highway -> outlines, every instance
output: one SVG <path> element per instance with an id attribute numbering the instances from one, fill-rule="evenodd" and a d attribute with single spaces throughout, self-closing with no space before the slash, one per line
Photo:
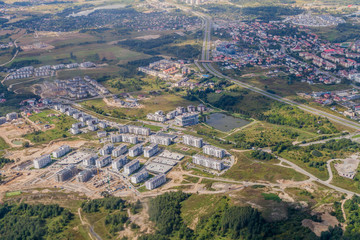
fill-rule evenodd
<path id="1" fill-rule="evenodd" d="M 265 96 L 271 99 L 287 104 L 295 106 L 304 111 L 323 117 L 325 117 L 332 121 L 342 125 L 356 130 L 360 130 L 360 123 L 355 122 L 345 118 L 314 108 L 307 105 L 301 104 L 291 100 L 287 99 L 275 94 L 272 94 L 262 89 L 256 87 L 249 84 L 230 77 L 224 75 L 218 71 L 213 67 L 211 63 L 202 63 L 203 67 L 210 73 L 220 78 L 226 79 L 242 87 Z M 210 59 L 211 41 L 211 37 L 212 21 L 209 17 L 202 14 L 200 15 L 203 19 L 205 23 L 204 32 L 204 39 L 201 60 L 204 61 L 209 61 Z"/>

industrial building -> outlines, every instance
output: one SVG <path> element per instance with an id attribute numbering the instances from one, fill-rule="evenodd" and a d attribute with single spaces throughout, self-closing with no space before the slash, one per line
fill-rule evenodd
<path id="1" fill-rule="evenodd" d="M 176 116 L 175 119 L 176 124 L 180 126 L 188 126 L 195 125 L 199 123 L 198 116 L 200 114 L 196 113 L 185 113 L 182 115 Z"/>
<path id="2" fill-rule="evenodd" d="M 47 154 L 48 155 L 42 155 L 41 157 L 34 159 L 33 164 L 34 164 L 34 168 L 39 169 L 44 167 L 50 163 L 51 163 L 51 156 Z"/>
<path id="3" fill-rule="evenodd" d="M 56 181 L 61 182 L 65 181 L 71 178 L 75 175 L 76 175 L 77 171 L 76 167 L 73 165 L 71 165 L 59 171 L 55 174 L 55 177 Z"/>
<path id="4" fill-rule="evenodd" d="M 218 158 L 222 158 L 225 157 L 226 153 L 227 152 L 223 149 L 210 145 L 207 145 L 203 146 L 203 153 L 209 155 L 214 156 Z"/>
<path id="5" fill-rule="evenodd" d="M 128 175 L 130 175 L 138 169 L 140 168 L 140 163 L 138 159 L 136 159 L 128 163 L 124 166 L 124 173 Z"/>
<path id="6" fill-rule="evenodd" d="M 136 184 L 142 182 L 146 180 L 149 176 L 148 172 L 144 169 L 133 175 L 132 175 L 130 179 L 132 183 Z"/>
<path id="7" fill-rule="evenodd" d="M 195 147 L 200 148 L 203 146 L 203 139 L 201 138 L 196 137 L 189 135 L 184 135 L 183 138 L 183 144 Z"/>
<path id="8" fill-rule="evenodd" d="M 143 146 L 141 144 L 137 144 L 139 145 L 136 145 L 129 149 L 129 156 L 131 157 L 135 157 L 141 155 L 143 152 Z"/>
<path id="9" fill-rule="evenodd" d="M 120 170 L 128 161 L 127 157 L 125 156 L 127 155 L 123 155 L 121 156 L 120 156 L 113 161 L 112 164 L 112 169 L 116 171 Z"/>
<path id="10" fill-rule="evenodd" d="M 120 157 L 118 156 L 122 155 L 127 152 L 127 145 L 123 144 L 120 145 L 116 147 L 116 148 L 112 150 L 112 156 L 115 157 Z"/>
<path id="11" fill-rule="evenodd" d="M 166 182 L 166 178 L 165 174 L 160 174 L 149 180 L 145 182 L 146 189 L 151 190 L 152 190 L 160 186 Z"/>
<path id="12" fill-rule="evenodd" d="M 101 168 L 106 166 L 110 164 L 111 162 L 111 157 L 110 155 L 106 155 L 106 156 L 101 157 L 95 161 L 96 166 L 97 168 Z"/>
<path id="13" fill-rule="evenodd" d="M 193 155 L 192 161 L 193 159 L 193 163 L 199 165 L 209 168 L 214 169 L 220 171 L 223 169 L 224 169 L 224 162 L 222 161 L 210 158 L 198 154 L 194 156 Z"/>
<path id="14" fill-rule="evenodd" d="M 158 146 L 159 145 L 154 143 L 144 148 L 144 157 L 145 157 L 149 158 L 153 156 L 159 151 Z"/>
<path id="15" fill-rule="evenodd" d="M 56 150 L 52 152 L 52 156 L 55 158 L 59 158 L 65 155 L 71 151 L 71 150 L 70 146 L 66 145 L 63 145 Z"/>

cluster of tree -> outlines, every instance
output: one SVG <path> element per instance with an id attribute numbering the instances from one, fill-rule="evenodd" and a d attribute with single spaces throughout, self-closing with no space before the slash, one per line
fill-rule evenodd
<path id="1" fill-rule="evenodd" d="M 139 91 L 143 88 L 141 87 L 148 84 L 140 79 L 134 78 L 128 78 L 126 79 L 124 78 L 120 80 L 114 80 L 110 82 L 110 86 L 119 90 L 123 90 L 127 92 L 132 92 Z"/>
<path id="2" fill-rule="evenodd" d="M 6 86 L 0 84 L 0 94 L 4 94 L 4 99 L 6 99 L 6 102 L 1 103 L 0 106 L 0 115 L 4 115 L 10 112 L 17 112 L 21 106 L 19 105 L 22 101 L 30 98 L 34 98 L 39 99 L 39 96 L 37 96 L 31 93 L 17 94 L 13 92 L 8 90 Z"/>
<path id="3" fill-rule="evenodd" d="M 299 8 L 286 7 L 282 6 L 261 6 L 257 7 L 247 7 L 243 8 L 242 14 L 255 16 L 264 21 L 272 21 L 281 20 L 281 16 L 286 16 L 297 15 L 303 12 L 303 10 Z"/>
<path id="4" fill-rule="evenodd" d="M 11 64 L 9 68 L 12 69 L 12 68 L 16 69 L 32 65 L 41 64 L 41 61 L 40 61 L 36 59 L 32 59 L 30 60 L 26 60 L 16 61 Z"/>
<path id="5" fill-rule="evenodd" d="M 334 211 L 331 212 L 331 215 L 335 216 L 340 223 L 344 223 L 345 221 L 342 210 L 341 206 L 341 202 L 334 202 L 333 206 L 334 210 Z"/>
<path id="6" fill-rule="evenodd" d="M 265 161 L 269 161 L 275 158 L 272 154 L 265 152 L 261 150 L 256 150 L 251 152 L 251 156 L 256 159 Z"/>
<path id="7" fill-rule="evenodd" d="M 360 150 L 360 144 L 354 142 L 350 139 L 345 139 L 335 140 L 330 140 L 324 143 L 314 144 L 307 146 L 302 147 L 293 145 L 289 142 L 282 142 L 277 144 L 271 148 L 273 152 L 280 154 L 285 151 L 290 152 L 296 152 L 297 159 L 309 164 L 307 166 L 317 168 L 321 171 L 324 171 L 325 169 L 324 165 L 326 164 L 326 160 L 331 159 L 342 156 L 343 152 L 355 152 Z"/>
<path id="8" fill-rule="evenodd" d="M 101 199 L 96 199 L 87 201 L 82 203 L 81 207 L 84 212 L 89 213 L 98 212 L 102 207 L 107 210 L 123 210 L 126 206 L 126 201 L 119 198 L 110 196 L 110 197 L 105 198 Z"/>
<path id="9" fill-rule="evenodd" d="M 5 165 L 5 164 L 9 163 L 13 163 L 14 161 L 10 159 L 2 157 L 0 157 L 0 169 L 4 167 Z"/>
<path id="10" fill-rule="evenodd" d="M 21 239 L 37 240 L 46 239 L 62 239 L 61 233 L 67 225 L 73 216 L 71 212 L 57 205 L 45 205 L 41 204 L 33 205 L 22 203 L 18 205 L 14 204 L 10 205 L 7 203 L 0 205 L 0 239 L 6 240 Z"/>
<path id="11" fill-rule="evenodd" d="M 261 115 L 258 119 L 266 121 L 273 124 L 290 126 L 298 128 L 313 128 L 322 133 L 325 134 L 337 133 L 338 131 L 334 125 L 328 120 L 324 118 L 308 114 L 297 108 L 292 106 L 280 104 L 281 105 L 274 106 L 271 110 Z"/>
<path id="12" fill-rule="evenodd" d="M 346 218 L 347 216 L 347 222 L 346 220 L 347 226 L 344 235 L 346 238 L 344 239 L 360 239 L 360 206 L 359 208 L 360 201 L 360 197 L 355 195 L 351 199 L 347 200 L 344 205 L 345 212 L 347 213 Z"/>
<path id="13" fill-rule="evenodd" d="M 150 220 L 156 223 L 157 230 L 158 234 L 165 236 L 169 235 L 175 231 L 182 229 L 183 234 L 186 234 L 187 230 L 185 225 L 182 220 L 180 215 L 181 211 L 181 203 L 191 195 L 178 191 L 180 192 L 167 193 L 158 196 L 150 201 L 149 212 Z"/>
<path id="14" fill-rule="evenodd" d="M 302 220 L 307 219 L 318 220 L 310 215 L 307 211 L 300 211 L 292 208 L 288 208 L 288 215 L 287 219 L 273 222 L 266 222 L 259 211 L 249 206 L 233 206 L 229 205 L 229 199 L 224 196 L 221 201 L 212 212 L 201 217 L 194 231 L 189 229 L 183 222 L 181 215 L 181 203 L 187 199 L 189 195 L 181 192 L 171 192 L 158 196 L 151 201 L 149 211 L 150 219 L 156 223 L 157 230 L 156 234 L 140 236 L 139 240 L 157 240 L 180 239 L 194 240 L 211 239 L 276 239 L 284 240 L 287 239 L 319 239 L 310 229 L 302 226 Z M 337 239 L 339 232 L 342 236 L 342 232 L 337 227 L 329 229 L 329 231 L 323 233 L 324 239 Z"/>
<path id="15" fill-rule="evenodd" d="M 109 226 L 110 228 L 109 232 L 112 234 L 114 234 L 117 232 L 124 230 L 124 225 L 128 220 L 129 219 L 126 212 L 119 212 L 121 213 L 116 213 L 111 215 L 107 215 L 105 219 L 105 225 Z"/>

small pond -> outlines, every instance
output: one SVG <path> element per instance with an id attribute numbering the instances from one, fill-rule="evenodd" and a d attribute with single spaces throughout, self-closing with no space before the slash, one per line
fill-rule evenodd
<path id="1" fill-rule="evenodd" d="M 238 118 L 228 115 L 221 113 L 213 113 L 208 116 L 207 115 L 206 123 L 211 126 L 221 131 L 226 132 L 230 131 L 236 128 L 239 128 L 245 126 L 251 122 L 240 118 Z"/>

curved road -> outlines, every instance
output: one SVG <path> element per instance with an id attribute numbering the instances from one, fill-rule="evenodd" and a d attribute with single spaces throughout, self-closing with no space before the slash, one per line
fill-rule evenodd
<path id="1" fill-rule="evenodd" d="M 218 71 L 209 63 L 203 62 L 203 67 L 210 73 L 220 78 L 226 79 L 242 87 L 263 95 L 272 99 L 280 102 L 298 107 L 304 111 L 324 117 L 325 117 L 332 121 L 351 128 L 358 130 L 360 130 L 360 124 L 344 118 L 322 111 L 303 104 L 301 104 L 274 94 L 269 93 L 263 90 L 251 85 L 229 77 L 224 75 Z M 360 194 L 335 186 L 330 183 L 333 177 L 330 165 L 331 160 L 328 163 L 328 169 L 330 178 L 325 181 L 319 179 L 313 175 L 292 162 L 288 160 L 278 157 L 279 160 L 286 163 L 293 169 L 309 177 L 309 181 L 315 181 L 324 185 L 339 192 L 344 193 L 350 195 L 356 195 L 360 196 Z M 203 18 L 204 22 L 205 22 L 203 46 L 201 60 L 206 61 L 210 61 L 211 38 L 211 34 L 212 22 L 210 18 L 204 14 L 200 13 L 194 13 Z"/>
<path id="2" fill-rule="evenodd" d="M 355 122 L 315 108 L 302 104 L 296 102 L 268 92 L 244 82 L 229 77 L 224 75 L 218 71 L 213 67 L 211 63 L 203 63 L 203 67 L 210 73 L 220 78 L 226 79 L 242 87 L 250 90 L 265 96 L 271 99 L 287 104 L 291 105 L 296 106 L 304 111 L 324 117 L 325 117 L 332 121 L 345 126 L 352 128 L 356 130 L 360 130 L 360 123 Z M 203 14 L 198 13 L 199 16 L 202 17 L 205 22 L 204 37 L 203 47 L 202 52 L 201 60 L 206 61 L 210 61 L 211 37 L 211 33 L 212 23 L 211 19 L 207 16 Z"/>

